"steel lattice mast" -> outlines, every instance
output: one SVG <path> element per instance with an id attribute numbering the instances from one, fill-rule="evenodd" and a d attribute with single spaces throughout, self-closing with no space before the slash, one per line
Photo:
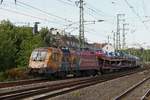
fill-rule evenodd
<path id="1" fill-rule="evenodd" d="M 83 48 L 84 48 L 85 44 L 84 31 L 84 6 L 83 8 L 84 4 L 84 2 L 85 1 L 81 0 L 79 2 L 80 13 L 79 24 L 79 41 L 80 49 Z"/>

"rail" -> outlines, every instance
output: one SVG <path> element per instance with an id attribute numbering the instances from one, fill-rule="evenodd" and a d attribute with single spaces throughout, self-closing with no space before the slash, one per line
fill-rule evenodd
<path id="1" fill-rule="evenodd" d="M 119 100 L 124 97 L 126 96 L 136 88 L 143 84 L 145 82 L 150 79 L 150 77 L 146 77 L 148 78 L 145 78 L 141 81 L 131 87 L 124 92 L 122 93 L 118 96 L 113 99 L 115 100 Z"/>
<path id="2" fill-rule="evenodd" d="M 48 93 L 48 95 L 45 95 L 37 98 L 37 97 L 34 99 L 41 99 L 51 97 L 58 95 L 63 94 L 70 91 L 74 91 L 73 90 L 85 87 L 99 83 L 114 79 L 128 75 L 133 74 L 139 72 L 139 71 L 132 71 L 128 72 L 124 72 L 112 74 L 101 76 L 94 77 L 90 77 L 85 79 L 76 80 L 76 81 L 63 82 L 55 84 L 45 85 L 44 84 L 41 86 L 32 87 L 24 89 L 17 90 L 15 91 L 11 91 L 3 93 L 0 93 L 0 100 L 7 99 L 11 100 L 22 99 L 28 97 L 32 97 L 43 94 Z"/>
<path id="3" fill-rule="evenodd" d="M 150 98 L 150 89 L 144 94 L 146 95 L 142 96 L 141 100 L 149 100 Z"/>
<path id="4" fill-rule="evenodd" d="M 0 88 L 12 87 L 15 86 L 24 85 L 36 83 L 38 82 L 38 83 L 42 82 L 46 81 L 44 82 L 49 81 L 47 79 L 43 78 L 38 78 L 36 79 L 32 79 L 20 80 L 16 81 L 4 82 L 0 82 Z"/>

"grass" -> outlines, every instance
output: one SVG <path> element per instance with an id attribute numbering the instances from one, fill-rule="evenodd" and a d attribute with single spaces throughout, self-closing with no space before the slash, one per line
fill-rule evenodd
<path id="1" fill-rule="evenodd" d="M 27 76 L 25 67 L 23 68 L 15 68 L 7 70 L 4 72 L 0 72 L 0 82 L 9 81 L 13 81 L 17 80 L 26 79 L 28 78 L 28 74 Z"/>
<path id="2" fill-rule="evenodd" d="M 0 72 L 0 82 L 2 82 L 6 80 L 7 79 L 4 72 Z"/>
<path id="3" fill-rule="evenodd" d="M 78 97 L 82 95 L 81 94 L 79 91 L 76 91 L 72 93 L 72 96 Z"/>

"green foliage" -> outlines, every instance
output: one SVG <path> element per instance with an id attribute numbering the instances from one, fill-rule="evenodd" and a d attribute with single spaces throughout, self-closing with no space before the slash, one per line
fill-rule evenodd
<path id="1" fill-rule="evenodd" d="M 46 36 L 49 32 L 48 28 L 46 27 L 47 28 L 42 28 L 40 31 L 41 36 L 43 40 L 44 40 Z"/>
<path id="2" fill-rule="evenodd" d="M 5 70 L 13 68 L 19 66 L 26 66 L 28 65 L 28 61 L 31 53 L 33 49 L 39 47 L 44 46 L 44 42 L 43 41 L 42 36 L 41 34 L 33 35 L 32 32 L 32 28 L 30 27 L 18 27 L 14 25 L 9 21 L 4 21 L 6 20 L 2 21 L 1 20 L 0 27 L 0 72 L 2 71 L 4 72 Z"/>
<path id="3" fill-rule="evenodd" d="M 15 40 L 14 42 L 14 37 L 15 31 L 14 33 L 15 26 L 14 26 L 8 21 L 2 21 L 0 25 L 0 71 L 4 71 L 6 69 L 12 68 L 11 67 L 16 65 L 15 60 L 16 57 L 15 56 L 17 51 L 16 46 L 15 44 L 14 46 Z"/>
<path id="4" fill-rule="evenodd" d="M 5 81 L 7 79 L 7 75 L 3 72 L 0 72 L 0 82 Z"/>
<path id="5" fill-rule="evenodd" d="M 30 78 L 27 74 L 27 70 L 26 69 L 22 67 L 23 68 L 13 68 L 8 70 L 4 72 L 0 72 L 0 82 L 3 81 L 14 81 L 20 79 L 18 80 L 22 80 L 25 79 Z"/>
<path id="6" fill-rule="evenodd" d="M 149 62 L 150 62 L 150 50 L 148 49 L 138 49 L 130 48 L 132 49 L 122 50 L 130 54 L 140 57 L 142 59 L 144 60 L 142 61 Z"/>
<path id="7" fill-rule="evenodd" d="M 58 43 L 57 42 L 56 36 L 57 38 L 57 36 L 52 34 L 53 28 L 51 28 L 49 32 L 48 28 L 42 28 L 40 31 L 41 36 L 44 41 L 46 47 L 47 46 L 57 46 L 60 44 Z"/>
<path id="8" fill-rule="evenodd" d="M 34 36 L 28 39 L 22 41 L 21 45 L 20 46 L 21 49 L 19 53 L 18 54 L 17 64 L 20 66 L 27 66 L 28 65 L 28 61 L 32 51 L 34 50 L 32 49 L 36 49 L 35 48 L 43 46 L 44 42 L 43 44 L 42 39 L 40 36 L 41 35 L 35 35 L 37 36 Z"/>

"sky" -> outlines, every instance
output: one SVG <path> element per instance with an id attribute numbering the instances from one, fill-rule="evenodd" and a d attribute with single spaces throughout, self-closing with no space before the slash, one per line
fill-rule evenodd
<path id="1" fill-rule="evenodd" d="M 126 43 L 128 47 L 135 46 L 143 46 L 149 48 L 150 48 L 150 11 L 149 13 L 150 6 L 147 4 L 150 4 L 150 0 L 84 0 L 84 18 L 86 22 L 85 23 L 85 36 L 89 42 L 100 42 L 100 43 L 108 41 L 107 37 L 110 36 L 110 41 L 113 45 L 113 32 L 116 32 L 117 26 L 117 14 L 125 14 L 125 16 L 122 16 L 121 19 L 125 19 L 125 21 L 120 23 L 127 23 L 126 30 Z M 37 21 L 40 22 L 39 27 L 45 27 L 52 28 L 52 27 L 64 30 L 67 32 L 71 32 L 71 34 L 76 35 L 80 34 L 79 33 L 79 8 L 77 4 L 77 0 L 17 0 L 17 4 L 15 6 L 14 0 L 3 0 L 3 2 L 0 6 L 0 20 L 9 20 L 16 25 L 28 25 L 33 26 L 33 23 Z M 102 22 L 96 22 L 94 25 L 93 21 L 97 21 L 98 20 L 105 20 Z M 122 28 L 120 31 L 122 32 Z"/>

